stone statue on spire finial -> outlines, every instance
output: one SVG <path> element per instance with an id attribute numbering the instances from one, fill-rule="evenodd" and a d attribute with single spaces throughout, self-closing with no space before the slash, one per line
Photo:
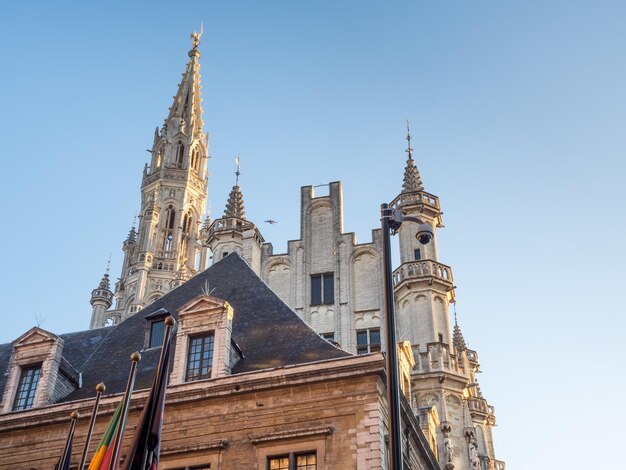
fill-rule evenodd
<path id="1" fill-rule="evenodd" d="M 192 33 L 190 37 L 192 41 L 194 51 L 195 50 L 196 50 L 200 42 L 201 37 L 203 33 L 203 23 L 201 23 L 201 26 L 199 34 L 195 31 Z"/>

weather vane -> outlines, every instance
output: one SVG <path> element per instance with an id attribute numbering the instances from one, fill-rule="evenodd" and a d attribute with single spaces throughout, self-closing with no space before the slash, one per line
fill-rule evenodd
<path id="1" fill-rule="evenodd" d="M 410 131 L 409 122 L 410 121 L 406 120 L 407 130 L 407 135 L 406 139 L 408 144 L 406 151 L 408 155 L 409 159 L 412 159 L 412 152 L 413 150 L 411 146 L 411 138 Z"/>
<path id="2" fill-rule="evenodd" d="M 240 157 L 238 154 L 235 158 L 236 166 L 236 173 L 235 171 L 236 177 L 236 186 L 238 186 L 238 180 L 241 173 L 240 170 L 241 166 L 240 165 Z"/>
<path id="3" fill-rule="evenodd" d="M 200 42 L 201 37 L 203 34 L 203 23 L 201 23 L 201 26 L 199 34 L 195 31 L 191 34 L 191 38 L 193 45 L 193 49 L 196 50 Z"/>

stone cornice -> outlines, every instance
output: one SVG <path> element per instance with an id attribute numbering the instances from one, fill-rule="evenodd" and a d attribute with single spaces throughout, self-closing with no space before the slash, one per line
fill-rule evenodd
<path id="1" fill-rule="evenodd" d="M 385 364 L 383 355 L 379 353 L 348 357 L 250 372 L 212 379 L 168 386 L 166 404 L 183 403 L 229 395 L 240 394 L 303 384 L 357 377 L 374 374 L 383 376 Z M 79 411 L 85 420 L 89 419 L 93 398 L 89 398 L 65 403 L 44 406 L 22 411 L 0 414 L 0 433 L 18 429 L 33 428 L 45 425 L 67 423 L 71 411 Z M 117 394 L 102 398 L 98 419 L 104 419 L 113 413 L 122 395 Z M 133 392 L 130 411 L 142 409 L 150 389 Z"/>
<path id="2" fill-rule="evenodd" d="M 323 426 L 325 427 L 320 427 L 308 429 L 300 429 L 285 431 L 280 431 L 262 435 L 254 436 L 250 438 L 250 442 L 255 445 L 262 444 L 278 440 L 290 439 L 317 436 L 324 436 L 334 434 L 334 428 L 330 426 Z"/>

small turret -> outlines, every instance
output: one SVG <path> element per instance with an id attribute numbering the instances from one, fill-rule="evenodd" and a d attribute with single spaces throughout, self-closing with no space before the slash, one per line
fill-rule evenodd
<path id="1" fill-rule="evenodd" d="M 232 252 L 237 252 L 252 268 L 258 275 L 260 271 L 261 257 L 261 247 L 264 240 L 254 223 L 247 220 L 245 216 L 243 197 L 238 181 L 240 174 L 240 158 L 236 156 L 236 181 L 230 192 L 223 217 L 212 222 L 206 233 L 206 243 L 210 248 L 213 254 L 213 262 L 217 262 Z"/>
<path id="2" fill-rule="evenodd" d="M 90 302 L 93 308 L 92 313 L 90 328 L 97 328 L 105 325 L 107 310 L 111 307 L 113 300 L 113 293 L 110 288 L 109 269 L 110 260 L 108 261 L 106 271 L 101 280 L 98 287 L 92 291 Z"/>

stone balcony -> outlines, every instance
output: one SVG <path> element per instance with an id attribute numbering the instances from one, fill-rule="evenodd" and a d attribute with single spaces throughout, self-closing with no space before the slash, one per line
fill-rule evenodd
<path id="1" fill-rule="evenodd" d="M 412 192 L 402 193 L 393 200 L 390 205 L 391 208 L 395 208 L 414 205 L 426 205 L 440 213 L 440 205 L 438 197 L 424 191 L 414 191 Z"/>
<path id="2" fill-rule="evenodd" d="M 393 272 L 393 283 L 395 287 L 407 280 L 422 280 L 435 279 L 440 282 L 449 286 L 450 290 L 453 286 L 453 277 L 451 267 L 432 260 L 418 260 L 404 263 Z"/>
<path id="3" fill-rule="evenodd" d="M 211 238 L 214 234 L 219 232 L 226 231 L 235 231 L 242 232 L 249 228 L 254 224 L 244 219 L 238 218 L 230 217 L 228 218 L 222 218 L 214 220 L 207 232 L 207 239 Z"/>
<path id="4" fill-rule="evenodd" d="M 491 425 L 495 425 L 495 408 L 487 403 L 487 402 L 484 398 L 476 397 L 469 397 L 467 402 L 469 410 L 472 415 L 477 414 L 483 416 Z"/>
<path id="5" fill-rule="evenodd" d="M 412 348 L 415 361 L 415 365 L 412 372 L 423 374 L 424 373 L 445 372 L 463 376 L 466 375 L 467 362 L 462 354 L 461 356 L 451 353 L 449 345 L 442 343 L 435 342 L 427 344 L 425 350 L 418 345 L 412 345 Z"/>

